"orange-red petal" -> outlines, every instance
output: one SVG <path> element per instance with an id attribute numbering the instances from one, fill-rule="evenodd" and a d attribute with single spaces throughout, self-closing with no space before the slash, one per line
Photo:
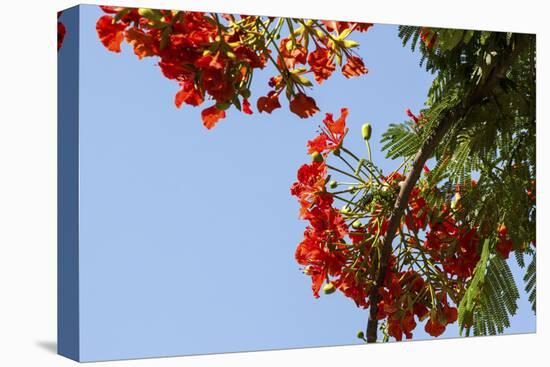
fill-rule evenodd
<path id="1" fill-rule="evenodd" d="M 214 105 L 202 111 L 201 116 L 203 121 L 203 125 L 208 129 L 212 129 L 217 123 L 220 120 L 226 117 L 226 114 L 224 110 L 220 110 Z"/>
<path id="2" fill-rule="evenodd" d="M 98 19 L 96 25 L 96 29 L 99 38 L 102 43 L 105 47 L 111 51 L 116 52 L 120 52 L 121 50 L 120 46 L 124 38 L 124 30 L 126 27 L 126 25 L 117 23 L 113 23 L 114 19 L 112 16 L 104 15 Z"/>

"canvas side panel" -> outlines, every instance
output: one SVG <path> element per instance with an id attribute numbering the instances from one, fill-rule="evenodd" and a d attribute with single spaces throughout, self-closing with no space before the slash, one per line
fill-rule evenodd
<path id="1" fill-rule="evenodd" d="M 66 30 L 63 43 L 58 52 L 58 159 L 58 219 L 58 283 L 57 296 L 58 300 L 57 319 L 57 346 L 59 354 L 74 360 L 79 360 L 79 156 L 78 152 L 79 122 L 79 22 L 80 9 L 78 6 L 63 11 L 58 21 L 62 22 Z"/>

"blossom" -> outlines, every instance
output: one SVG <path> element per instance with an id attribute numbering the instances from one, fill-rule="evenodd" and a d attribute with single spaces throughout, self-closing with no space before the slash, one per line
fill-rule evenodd
<path id="1" fill-rule="evenodd" d="M 506 226 L 505 225 L 501 225 L 498 230 L 498 240 L 496 246 L 496 250 L 503 258 L 507 259 L 513 247 L 513 243 L 508 234 L 508 231 Z"/>
<path id="2" fill-rule="evenodd" d="M 356 56 L 352 56 L 347 59 L 347 63 L 342 67 L 342 74 L 347 78 L 363 75 L 368 73 L 368 69 L 365 66 L 362 59 Z"/>
<path id="3" fill-rule="evenodd" d="M 181 107 L 182 103 L 186 103 L 192 106 L 198 106 L 203 102 L 204 98 L 201 93 L 197 90 L 192 82 L 186 81 L 181 83 L 181 90 L 176 93 L 175 98 L 175 104 L 177 108 Z"/>
<path id="4" fill-rule="evenodd" d="M 201 112 L 201 116 L 203 121 L 203 125 L 208 129 L 210 129 L 214 127 L 218 121 L 226 117 L 226 114 L 224 110 L 219 110 L 215 105 L 208 108 L 207 108 Z"/>
<path id="5" fill-rule="evenodd" d="M 278 57 L 277 62 L 280 65 L 285 65 L 285 67 L 289 69 L 293 69 L 296 64 L 305 64 L 307 59 L 308 52 L 306 48 L 299 44 L 293 44 L 291 48 L 291 39 L 287 38 L 283 38 L 280 43 L 279 48 L 279 52 L 280 56 Z"/>
<path id="6" fill-rule="evenodd" d="M 291 186 L 291 195 L 298 197 L 301 207 L 300 216 L 303 217 L 307 209 L 309 209 L 315 202 L 318 198 L 318 193 L 325 191 L 325 185 L 327 170 L 326 166 L 324 162 L 313 162 L 310 164 L 305 164 L 300 167 L 297 173 L 297 177 L 298 181 Z"/>
<path id="7" fill-rule="evenodd" d="M 331 51 L 326 48 L 318 47 L 315 51 L 311 52 L 308 57 L 308 62 L 314 75 L 315 80 L 320 84 L 325 80 L 328 79 L 335 69 L 335 65 L 332 59 L 331 55 Z"/>
<path id="8" fill-rule="evenodd" d="M 435 318 L 430 318 L 425 325 L 425 331 L 430 335 L 434 337 L 437 337 L 441 335 L 445 331 L 446 327 Z"/>
<path id="9" fill-rule="evenodd" d="M 323 121 L 323 126 L 319 135 L 315 138 L 307 142 L 308 150 L 308 154 L 311 154 L 315 152 L 322 153 L 335 150 L 341 146 L 344 138 L 348 130 L 346 126 L 346 119 L 348 115 L 348 109 L 342 107 L 340 117 L 334 121 L 333 114 L 327 113 L 325 118 Z"/>
<path id="10" fill-rule="evenodd" d="M 278 97 L 278 93 L 274 91 L 270 91 L 267 96 L 263 96 L 258 99 L 257 104 L 257 108 L 260 113 L 263 112 L 271 113 L 273 110 L 281 107 Z"/>
<path id="11" fill-rule="evenodd" d="M 147 33 L 140 29 L 134 28 L 129 28 L 125 33 L 125 38 L 128 43 L 133 46 L 134 52 L 139 59 L 156 55 L 159 51 L 160 45 L 160 41 L 151 33 Z"/>
<path id="12" fill-rule="evenodd" d="M 301 118 L 306 118 L 310 117 L 320 110 L 319 109 L 314 99 L 308 96 L 301 92 L 297 94 L 293 98 L 290 103 L 290 110 Z"/>
<path id="13" fill-rule="evenodd" d="M 96 30 L 100 40 L 105 47 L 110 50 L 117 53 L 121 51 L 121 44 L 124 38 L 124 31 L 127 25 L 123 23 L 118 23 L 114 22 L 114 18 L 105 14 L 104 16 L 100 17 L 96 25 Z"/>

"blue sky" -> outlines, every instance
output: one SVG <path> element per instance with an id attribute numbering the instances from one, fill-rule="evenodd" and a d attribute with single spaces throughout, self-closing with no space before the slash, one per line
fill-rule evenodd
<path id="1" fill-rule="evenodd" d="M 338 73 L 311 92 L 322 112 L 304 121 L 289 111 L 285 101 L 282 108 L 271 113 L 248 116 L 232 109 L 214 130 L 205 130 L 200 120 L 200 108 L 175 108 L 173 101 L 178 85 L 162 76 L 155 59 L 138 60 L 126 43 L 121 54 L 110 53 L 101 45 L 95 32 L 95 22 L 102 13 L 97 6 L 82 6 L 80 24 L 80 266 L 81 355 L 84 360 L 146 357 L 361 343 L 354 335 L 366 326 L 367 312 L 356 308 L 352 301 L 338 294 L 313 299 L 309 278 L 302 274 L 294 259 L 294 250 L 302 235 L 305 224 L 297 218 L 298 205 L 288 192 L 299 166 L 308 160 L 304 143 L 312 138 L 326 111 L 338 114 L 341 107 L 349 107 L 347 145 L 358 154 L 367 155 L 359 129 L 367 121 L 373 125 L 373 158 L 386 172 L 396 167 L 397 163 L 385 160 L 378 141 L 389 123 L 404 121 L 407 107 L 416 112 L 422 107 L 432 77 L 418 66 L 419 56 L 402 46 L 395 26 L 377 25 L 366 33 L 353 35 L 361 44 L 359 51 L 369 69 L 368 76 L 347 80 Z M 532 332 L 535 328 L 535 319 L 523 293 L 519 313 L 513 320 L 509 333 Z M 251 101 L 268 92 L 267 79 L 275 73 L 271 67 L 255 74 Z M 415 340 L 429 338 L 419 324 L 414 333 Z M 449 327 L 443 337 L 458 336 L 456 327 Z M 66 57 L 75 49 L 61 48 L 60 57 Z M 516 276 L 520 276 L 514 261 L 510 262 Z M 66 37 L 72 37 L 69 27 Z"/>

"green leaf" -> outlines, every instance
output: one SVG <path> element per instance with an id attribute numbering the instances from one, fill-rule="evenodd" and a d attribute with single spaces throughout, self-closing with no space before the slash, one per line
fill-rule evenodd
<path id="1" fill-rule="evenodd" d="M 482 253 L 474 271 L 473 277 L 467 289 L 465 294 L 460 303 L 458 309 L 458 319 L 460 335 L 462 335 L 464 328 L 468 329 L 473 325 L 474 309 L 480 296 L 485 279 L 491 244 L 491 239 L 486 239 L 483 244 Z"/>

